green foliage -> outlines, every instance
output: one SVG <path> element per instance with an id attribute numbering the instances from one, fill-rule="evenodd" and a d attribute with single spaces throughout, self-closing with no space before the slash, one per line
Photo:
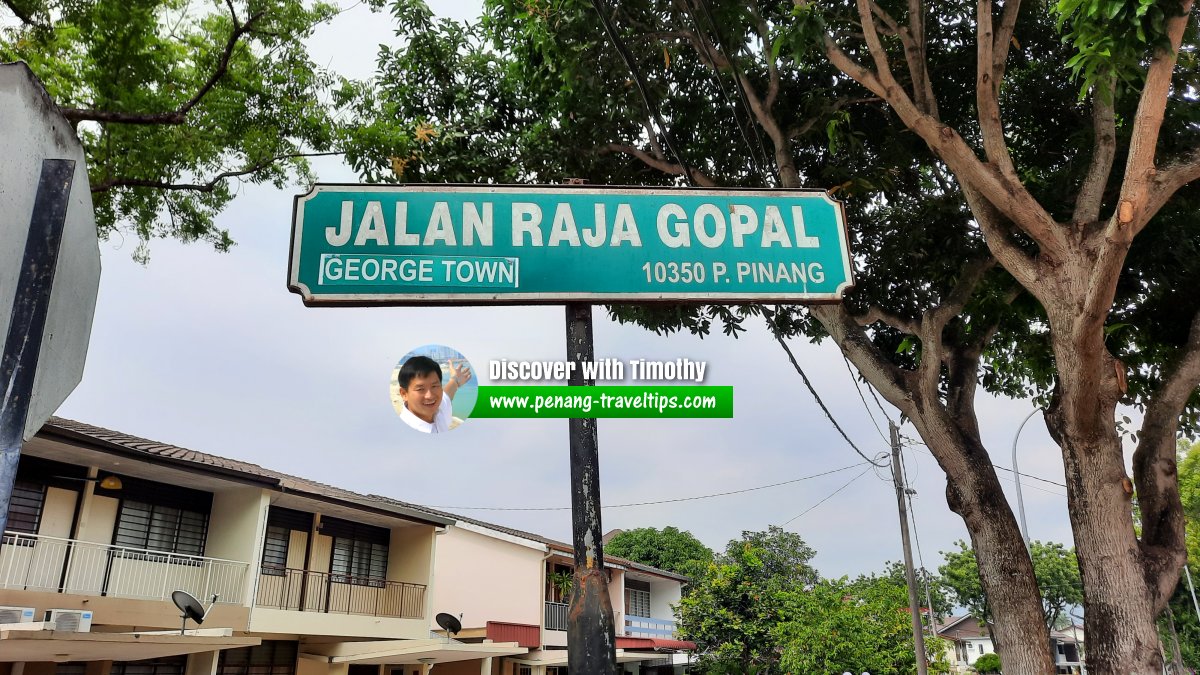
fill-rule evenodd
<path id="1" fill-rule="evenodd" d="M 718 556 L 708 565 L 703 577 L 693 582 L 691 593 L 682 599 L 677 610 L 681 637 L 697 642 L 701 671 L 706 672 L 753 672 L 776 667 L 781 657 L 776 629 L 783 618 L 788 592 L 798 592 L 818 582 L 820 578 L 809 563 L 815 552 L 797 535 L 773 526 L 767 532 L 744 532 L 740 539 L 730 541 L 724 553 Z"/>
<path id="2" fill-rule="evenodd" d="M 1030 546 L 1034 570 L 1042 600 L 1044 618 L 1049 629 L 1059 628 L 1066 618 L 1069 608 L 1083 603 L 1082 584 L 1075 552 L 1058 543 L 1033 541 Z M 984 592 L 974 552 L 964 541 L 957 541 L 957 551 L 942 552 L 945 562 L 939 569 L 943 582 L 950 590 L 956 603 L 981 622 L 987 624 L 992 621 L 991 610 Z"/>
<path id="3" fill-rule="evenodd" d="M 574 584 L 574 577 L 572 573 L 568 571 L 556 571 L 548 575 L 548 580 L 551 586 L 556 589 L 560 598 L 562 598 L 562 602 L 566 602 L 569 597 Z"/>
<path id="4" fill-rule="evenodd" d="M 975 671 L 982 674 L 987 673 L 1001 673 L 1001 660 L 998 654 L 994 653 L 988 653 L 980 656 L 976 661 L 974 665 Z"/>
<path id="5" fill-rule="evenodd" d="M 775 67 L 779 87 L 774 109 L 791 138 L 790 158 L 805 185 L 829 190 L 845 204 L 857 281 L 845 304 L 856 314 L 878 306 L 896 316 L 915 319 L 944 300 L 961 277 L 963 261 L 987 256 L 983 239 L 957 185 L 936 156 L 888 110 L 831 66 L 817 48 L 825 30 L 842 37 L 860 34 L 853 2 L 757 3 L 758 16 L 744 2 L 710 2 L 711 18 L 669 0 L 637 0 L 612 6 L 614 24 L 683 160 L 724 186 L 773 186 L 774 147 L 736 100 L 739 82 L 765 92 Z M 419 0 L 396 0 L 397 47 L 381 51 L 377 88 L 362 82 L 343 89 L 351 163 L 369 181 L 558 182 L 574 176 L 609 185 L 678 185 L 682 182 L 635 157 L 634 152 L 674 165 L 663 130 L 653 128 L 628 68 L 599 27 L 592 4 L 581 0 L 488 0 L 482 20 L 470 25 L 435 19 Z M 1022 130 L 1007 140 L 1025 187 L 1065 223 L 1095 143 L 1086 106 L 1061 65 L 1075 55 L 1045 5 L 1023 5 L 1000 97 L 1008 127 Z M 1186 344 L 1188 319 L 1200 308 L 1200 295 L 1185 291 L 1200 284 L 1200 238 L 1189 224 L 1200 201 L 1200 189 L 1186 188 L 1135 241 L 1114 304 L 1108 348 L 1129 367 L 1128 403 L 1141 406 Z M 996 331 L 984 348 L 978 379 L 992 394 L 1048 400 L 1056 372 L 1044 310 L 1028 293 L 1011 296 L 1015 283 L 1003 269 L 994 269 L 942 336 L 951 350 Z M 975 103 L 975 2 L 927 4 L 926 47 L 941 119 L 968 139 L 978 139 Z M 759 308 L 692 305 L 610 306 L 612 317 L 665 335 L 674 331 L 735 336 L 764 318 Z M 1165 156 L 1177 156 L 1200 141 L 1200 109 L 1193 89 L 1172 90 L 1160 147 Z M 882 356 L 904 369 L 914 369 L 924 354 L 920 340 L 877 322 L 867 334 Z M 803 308 L 783 306 L 770 320 L 771 329 L 789 337 L 825 338 L 825 331 Z M 724 61 L 714 72 L 691 42 L 678 36 L 701 26 Z M 1126 142 L 1136 100 L 1117 98 L 1118 144 Z M 1198 78 L 1196 58 L 1180 61 L 1180 81 Z M 1185 429 L 1197 422 L 1198 394 L 1184 414 Z M 417 140 L 415 131 L 421 123 L 436 131 L 431 140 Z M 904 62 L 897 40 L 887 43 L 895 65 Z M 903 22 L 903 8 L 887 6 Z M 851 37 L 847 47 L 861 56 Z"/>
<path id="6" fill-rule="evenodd" d="M 232 245 L 227 231 L 214 225 L 214 218 L 236 194 L 236 184 L 220 175 L 245 172 L 244 180 L 282 185 L 292 176 L 308 179 L 308 167 L 301 154 L 329 150 L 334 139 L 329 112 L 320 101 L 334 78 L 308 58 L 304 42 L 316 26 L 332 17 L 337 9 L 328 3 L 297 0 L 242 0 L 235 3 L 237 27 L 226 3 L 213 0 L 199 3 L 182 0 L 34 0 L 18 3 L 29 20 L 0 27 L 0 61 L 25 60 L 60 106 L 150 118 L 185 111 L 180 121 L 154 123 L 80 122 L 76 128 L 86 152 L 99 234 L 129 233 L 141 243 L 135 255 L 145 257 L 149 239 L 160 237 L 207 241 L 220 251 Z M 238 26 L 244 28 L 229 55 L 226 71 L 220 72 L 227 45 Z M 216 75 L 215 83 L 205 92 L 205 86 Z"/>
<path id="7" fill-rule="evenodd" d="M 1054 8 L 1059 29 L 1064 33 L 1064 40 L 1072 45 L 1077 52 L 1065 64 L 1082 84 L 1079 96 L 1081 101 L 1093 87 L 1101 88 L 1105 96 L 1113 96 L 1109 79 L 1114 79 L 1135 90 L 1139 87 L 1144 61 L 1155 52 L 1171 49 L 1166 34 L 1167 19 L 1180 13 L 1181 3 L 1177 0 L 1059 0 Z"/>
<path id="8" fill-rule="evenodd" d="M 661 530 L 651 527 L 623 531 L 613 537 L 604 547 L 604 553 L 625 558 L 661 569 L 693 577 L 699 576 L 713 559 L 713 552 L 690 533 L 668 525 Z"/>
<path id="9" fill-rule="evenodd" d="M 1178 469 L 1180 493 L 1186 524 L 1187 565 L 1194 583 L 1200 579 L 1200 443 L 1180 439 L 1177 446 L 1180 460 Z M 1180 652 L 1184 665 L 1193 668 L 1200 668 L 1200 624 L 1186 579 L 1181 572 L 1180 582 L 1170 600 L 1167 611 L 1159 621 L 1160 633 L 1168 656 L 1172 655 L 1174 639 L 1178 637 Z M 1170 632 L 1170 622 L 1174 621 L 1175 635 Z"/>
<path id="10" fill-rule="evenodd" d="M 908 674 L 915 670 L 913 638 L 906 588 L 903 584 L 898 585 L 889 577 L 871 577 L 849 582 L 845 579 L 821 582 L 809 588 L 785 593 L 782 611 L 787 618 L 776 626 L 775 634 L 782 646 L 780 665 L 785 672 L 810 673 L 870 672 L 874 675 Z M 942 640 L 926 636 L 926 649 L 932 672 L 948 672 L 949 664 L 945 661 L 946 647 Z"/>

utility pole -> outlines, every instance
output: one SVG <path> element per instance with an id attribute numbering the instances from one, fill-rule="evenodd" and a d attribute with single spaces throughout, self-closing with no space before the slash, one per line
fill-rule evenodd
<path id="1" fill-rule="evenodd" d="M 929 675 L 921 622 L 916 581 L 910 541 L 906 503 L 906 487 L 901 464 L 899 434 L 896 425 L 889 421 L 892 456 L 892 470 L 899 512 L 904 558 L 905 569 L 913 631 L 915 654 L 918 675 Z"/>

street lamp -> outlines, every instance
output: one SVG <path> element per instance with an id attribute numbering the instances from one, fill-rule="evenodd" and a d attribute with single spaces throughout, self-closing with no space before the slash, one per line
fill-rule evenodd
<path id="1" fill-rule="evenodd" d="M 1030 552 L 1030 541 L 1023 502 L 1023 498 L 1017 456 L 1017 443 L 1020 433 L 1027 422 L 1031 419 L 1033 415 L 1042 410 L 1040 407 L 1037 407 L 1027 415 L 1021 423 L 1014 437 L 1012 445 L 1012 468 L 1014 476 L 1020 521 L 1019 522 L 1021 532 L 1027 551 Z"/>

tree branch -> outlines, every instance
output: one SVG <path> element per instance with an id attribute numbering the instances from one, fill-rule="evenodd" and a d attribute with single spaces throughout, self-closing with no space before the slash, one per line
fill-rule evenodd
<path id="1" fill-rule="evenodd" d="M 957 281 L 949 293 L 937 306 L 925 311 L 920 321 L 918 335 L 922 344 L 922 353 L 918 371 L 918 378 L 926 399 L 933 400 L 937 398 L 942 366 L 946 359 L 944 332 L 949 321 L 956 316 L 960 315 L 984 276 L 995 264 L 995 259 L 990 257 L 979 259 L 969 260 L 963 264 Z"/>
<path id="2" fill-rule="evenodd" d="M 977 113 L 986 157 L 1011 183 L 1020 184 L 1005 138 L 999 102 L 1000 79 L 996 75 L 994 61 L 996 57 L 991 6 L 993 0 L 977 0 L 977 56 L 976 91 Z"/>
<path id="3" fill-rule="evenodd" d="M 243 24 L 239 23 L 231 1 L 227 0 L 234 29 L 227 41 L 217 67 L 207 80 L 191 98 L 174 111 L 165 113 L 134 113 L 89 109 L 67 108 L 62 109 L 63 114 L 70 122 L 91 121 L 110 123 L 164 125 L 176 125 L 185 123 L 187 114 L 209 93 L 226 73 L 237 43 L 266 12 L 255 13 Z"/>
<path id="4" fill-rule="evenodd" d="M 42 30 L 51 30 L 50 26 L 42 23 L 34 19 L 31 13 L 24 11 L 17 7 L 15 3 L 11 0 L 0 0 L 14 15 L 18 19 L 25 25 L 34 28 Z"/>
<path id="5" fill-rule="evenodd" d="M 1088 172 L 1076 200 L 1072 221 L 1078 224 L 1095 222 L 1099 219 L 1103 199 L 1104 189 L 1108 182 L 1116 151 L 1115 120 L 1113 102 L 1116 80 L 1115 75 L 1108 77 L 1107 86 L 1110 93 L 1106 98 L 1098 88 L 1092 88 L 1094 148 Z"/>
<path id="6" fill-rule="evenodd" d="M 1160 603 L 1166 603 L 1178 581 L 1178 571 L 1184 557 L 1184 524 L 1177 477 L 1177 462 L 1175 442 L 1179 417 L 1200 381 L 1200 312 L 1193 318 L 1187 341 L 1173 370 L 1165 379 L 1147 406 L 1132 463 L 1139 504 L 1142 514 L 1142 534 L 1140 542 L 1145 556 L 1145 570 L 1148 582 L 1158 590 Z"/>
<path id="7" fill-rule="evenodd" d="M 1106 230 L 1106 238 L 1113 241 L 1110 245 L 1127 245 L 1149 220 L 1149 198 L 1155 175 L 1155 154 L 1173 74 L 1184 32 L 1190 19 L 1193 0 L 1179 0 L 1180 14 L 1167 19 L 1166 33 L 1169 45 L 1155 54 L 1148 68 L 1131 133 L 1123 184 L 1117 211 Z"/>
<path id="8" fill-rule="evenodd" d="M 882 355 L 863 329 L 842 303 L 823 305 L 814 305 L 809 307 L 810 314 L 819 321 L 846 356 L 883 397 L 908 417 L 912 418 L 917 412 L 911 392 L 911 374 L 898 368 Z"/>
<path id="9" fill-rule="evenodd" d="M 864 314 L 853 316 L 854 321 L 861 327 L 866 328 L 877 322 L 881 322 L 890 327 L 903 333 L 915 336 L 920 332 L 919 325 L 916 321 L 899 316 L 877 305 L 871 305 Z"/>
<path id="10" fill-rule="evenodd" d="M 1153 217 L 1170 199 L 1179 189 L 1193 181 L 1200 180 L 1200 148 L 1196 148 L 1185 158 L 1169 164 L 1159 171 L 1155 179 L 1155 183 L 1147 203 L 1146 209 L 1147 219 Z"/>
<path id="11" fill-rule="evenodd" d="M 989 202 L 1009 220 L 1031 237 L 1038 245 L 1043 256 L 1055 261 L 1065 260 L 1065 250 L 1053 219 L 1032 196 L 1020 181 L 1014 181 L 980 160 L 973 150 L 953 128 L 942 124 L 935 118 L 918 110 L 912 101 L 893 79 L 885 79 L 882 74 L 870 71 L 848 56 L 827 33 L 824 37 L 827 56 L 834 65 L 888 103 L 909 129 L 917 133 L 954 173 L 963 189 L 974 188 L 983 200 Z M 1031 292 L 1032 267 L 1029 263 L 1030 270 L 1013 272 Z M 1007 256 L 993 248 L 993 253 L 1007 268 L 1010 263 L 1017 264 L 1017 256 Z M 979 218 L 980 211 L 972 202 L 972 209 Z M 875 35 L 874 42 L 879 43 L 873 29 L 867 35 Z M 862 4 L 868 0 L 857 0 Z"/>
<path id="12" fill-rule="evenodd" d="M 159 189 L 171 191 L 192 191 L 206 193 L 212 192 L 218 184 L 227 179 L 252 174 L 280 161 L 305 157 L 315 157 L 341 155 L 345 153 L 338 152 L 294 153 L 275 156 L 261 161 L 241 170 L 221 172 L 205 183 L 174 183 L 165 181 L 131 178 L 112 178 L 99 182 L 90 189 L 93 194 L 105 192 L 122 187 L 142 187 Z"/>
<path id="13" fill-rule="evenodd" d="M 1001 17 L 1000 24 L 996 30 L 993 51 L 993 71 L 995 79 L 1000 82 L 1004 77 L 1009 49 L 1011 45 L 1020 7 L 1020 0 L 1006 0 Z"/>
<path id="14" fill-rule="evenodd" d="M 631 156 L 641 161 L 648 166 L 667 174 L 674 175 L 683 175 L 683 168 L 677 164 L 657 158 L 643 150 L 630 145 L 615 143 L 610 143 L 599 148 L 600 153 L 617 153 Z M 690 171 L 692 180 L 698 185 L 704 187 L 716 187 L 717 183 L 706 174 L 693 167 L 688 167 Z"/>

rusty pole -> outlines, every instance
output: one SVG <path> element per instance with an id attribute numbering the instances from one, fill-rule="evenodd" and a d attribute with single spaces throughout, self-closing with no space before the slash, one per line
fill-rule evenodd
<path id="1" fill-rule="evenodd" d="M 614 617 L 603 562 L 597 425 L 596 419 L 569 419 L 572 520 L 574 559 L 574 581 L 571 592 L 568 621 L 568 671 L 573 675 L 613 675 L 617 672 Z M 567 303 L 566 309 L 567 358 L 578 364 L 594 361 L 592 321 L 592 306 L 587 303 Z M 568 384 L 572 386 L 593 386 L 595 381 L 584 380 L 581 364 L 572 369 Z"/>

